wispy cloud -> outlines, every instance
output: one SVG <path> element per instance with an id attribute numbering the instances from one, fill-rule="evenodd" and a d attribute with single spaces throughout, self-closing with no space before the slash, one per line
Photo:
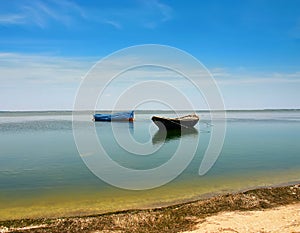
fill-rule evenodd
<path id="1" fill-rule="evenodd" d="M 300 83 L 300 71 L 295 71 L 297 72 L 290 73 L 268 72 L 254 73 L 248 72 L 247 74 L 243 73 L 238 73 L 234 72 L 232 73 L 228 72 L 222 73 L 215 75 L 214 76 L 219 84 L 222 85 L 238 85 L 243 84 L 241 85 L 254 84 L 273 84 L 280 83 L 284 84 L 293 83 Z"/>
<path id="2" fill-rule="evenodd" d="M 120 23 L 116 21 L 112 20 L 105 20 L 107 19 L 103 20 L 103 23 L 106 24 L 110 25 L 117 29 L 121 29 L 122 27 Z"/>
<path id="3" fill-rule="evenodd" d="M 12 24 L 21 24 L 25 23 L 26 19 L 27 18 L 23 15 L 13 14 L 3 14 L 5 15 L 0 15 L 0 25 L 3 24 L 1 25 Z"/>
<path id="4" fill-rule="evenodd" d="M 78 18 L 84 18 L 85 15 L 82 9 L 76 4 L 72 2 L 66 1 L 53 1 L 55 0 L 42 1 L 36 0 L 38 1 L 23 1 L 20 5 L 20 2 L 13 4 L 11 4 L 12 8 L 10 13 L 0 14 L 0 25 L 13 25 L 11 24 L 19 25 L 35 25 L 41 28 L 46 28 L 50 23 L 52 21 L 68 26 Z"/>
<path id="5" fill-rule="evenodd" d="M 78 27 L 78 23 L 86 21 L 86 23 L 90 22 L 109 25 L 116 29 L 120 29 L 135 26 L 153 29 L 167 21 L 171 20 L 173 16 L 173 9 L 168 5 L 158 0 L 143 0 L 131 2 L 125 2 L 121 4 L 114 2 L 108 5 L 101 2 L 94 3 L 94 6 L 82 4 L 80 6 L 74 2 L 66 0 L 63 1 L 51 0 L 40 1 L 42 0 L 30 1 L 25 0 L 21 2 L 12 2 L 8 11 L 1 13 L 0 9 L 0 25 L 32 25 L 37 26 L 42 29 L 45 29 L 55 23 L 68 27 L 73 26 Z"/>
<path id="6" fill-rule="evenodd" d="M 0 53 L 0 97 L 3 99 L 9 99 L 9 103 L 2 104 L 1 109 L 26 109 L 26 106 L 39 106 L 35 108 L 55 108 L 59 106 L 62 108 L 71 108 L 77 89 L 85 75 L 95 63 L 99 59 L 95 58 L 73 58 L 43 55 L 28 55 L 12 53 Z M 234 72 L 229 69 L 217 68 L 210 69 L 211 74 L 214 76 L 221 90 L 232 106 L 236 106 L 237 101 L 242 106 L 244 106 L 243 99 L 251 101 L 258 94 L 253 94 L 253 90 L 261 90 L 260 94 L 263 98 L 265 92 L 270 91 L 274 87 L 288 97 L 289 93 L 285 91 L 290 89 L 291 83 L 295 90 L 300 86 L 300 71 L 286 73 L 282 72 L 263 73 L 239 72 Z M 99 69 L 99 75 L 96 75 L 91 87 L 101 90 L 101 85 L 105 85 L 104 98 L 111 101 L 118 93 L 122 93 L 124 89 L 129 88 L 136 84 L 151 81 L 165 82 L 166 84 L 176 88 L 181 92 L 198 103 L 202 98 L 194 86 L 186 79 L 182 75 L 162 67 L 152 67 L 146 66 L 129 70 L 116 76 L 116 79 L 111 82 L 107 85 L 101 78 L 106 73 L 101 73 L 103 69 Z M 106 62 L 102 67 L 109 67 L 107 75 L 119 73 L 121 67 L 127 66 L 129 68 L 133 61 L 140 61 L 141 58 L 130 56 L 123 56 Z M 194 69 L 191 79 L 196 78 L 204 74 Z M 61 104 L 61 100 L 66 100 L 65 105 Z M 299 94 L 291 93 L 297 98 Z M 107 106 L 112 103 L 108 101 Z M 285 104 L 286 100 L 281 102 Z M 46 101 L 49 105 L 45 105 Z"/>
<path id="7" fill-rule="evenodd" d="M 94 22 L 98 22 L 103 24 L 107 24 L 117 29 L 125 29 L 131 27 L 139 27 L 152 29 L 156 28 L 161 25 L 173 18 L 173 9 L 168 5 L 158 0 L 140 0 L 136 1 L 123 2 L 122 5 L 113 1 L 112 0 L 112 4 L 108 6 L 104 4 L 102 7 L 101 2 L 97 8 L 93 9 L 89 8 L 85 8 L 85 12 L 89 12 L 88 20 Z"/>
<path id="8" fill-rule="evenodd" d="M 145 7 L 149 10 L 149 9 L 155 11 L 156 11 L 161 14 L 161 16 L 160 20 L 163 21 L 167 21 L 172 19 L 172 17 L 173 9 L 168 5 L 161 2 L 157 0 L 148 0 L 144 1 L 146 0 L 142 1 Z"/>
<path id="9" fill-rule="evenodd" d="M 44 55 L 28 55 L 12 53 L 0 53 L 0 79 L 2 85 L 9 84 L 33 82 L 42 84 L 51 83 L 67 83 L 78 82 L 95 63 L 97 58 L 73 58 Z M 254 73 L 249 71 L 240 73 L 232 72 L 227 68 L 210 68 L 210 72 L 216 80 L 218 84 L 223 85 L 253 84 L 268 83 L 300 83 L 300 71 L 286 73 L 280 72 L 269 72 Z M 134 69 L 130 69 L 122 75 L 125 79 L 124 83 L 129 81 L 133 82 L 149 80 L 164 80 L 170 82 L 174 82 L 181 83 L 182 76 L 174 71 L 168 70 L 161 67 L 142 66 Z M 126 56 L 111 60 L 104 66 L 109 67 L 111 73 L 118 73 L 120 68 L 132 63 L 133 62 L 141 59 L 134 56 Z M 204 75 L 208 77 L 208 73 L 200 70 L 196 70 L 190 73 L 194 75 L 190 79 L 201 77 Z"/>
<path id="10" fill-rule="evenodd" d="M 153 29 L 165 22 L 170 21 L 173 17 L 173 9 L 168 5 L 158 0 L 142 0 L 140 1 L 141 5 L 140 4 L 141 9 L 139 10 L 144 13 L 144 17 L 140 18 L 142 19 L 142 24 L 144 27 Z"/>
<path id="11" fill-rule="evenodd" d="M 33 85 L 43 86 L 48 85 L 66 85 L 64 86 L 73 85 L 77 86 L 81 79 L 94 63 L 96 59 L 82 58 L 69 58 L 49 56 L 33 55 L 26 55 L 11 53 L 0 53 L 0 80 L 2 88 L 19 86 L 22 87 Z"/>
<path id="12" fill-rule="evenodd" d="M 0 99 L 7 101 L 0 101 L 0 110 L 17 110 L 68 109 L 72 109 L 73 104 L 76 92 L 83 77 L 98 58 L 73 58 L 44 55 L 34 55 L 10 53 L 0 53 Z"/>

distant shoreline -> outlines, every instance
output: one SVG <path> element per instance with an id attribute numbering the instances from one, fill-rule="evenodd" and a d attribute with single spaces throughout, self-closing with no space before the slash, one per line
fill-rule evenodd
<path id="1" fill-rule="evenodd" d="M 0 115 L 2 113 L 42 113 L 40 114 L 49 113 L 71 113 L 75 110 L 12 110 L 14 111 L 8 110 L 3 110 L 5 111 L 0 111 Z M 297 109 L 228 109 L 224 111 L 229 112 L 263 112 L 282 111 L 289 111 L 287 112 L 294 111 L 300 111 L 300 109 L 295 108 Z M 170 110 L 157 110 L 153 109 L 155 110 L 136 110 L 134 111 L 138 113 L 157 112 L 174 112 Z M 118 111 L 122 112 L 123 111 L 128 111 L 126 110 L 84 110 L 81 112 L 107 112 Z M 201 112 L 211 112 L 211 110 L 205 109 L 199 109 L 197 110 L 174 110 L 177 112 L 188 112 L 192 111 Z M 212 112 L 217 112 L 222 111 L 224 110 L 212 110 Z"/>

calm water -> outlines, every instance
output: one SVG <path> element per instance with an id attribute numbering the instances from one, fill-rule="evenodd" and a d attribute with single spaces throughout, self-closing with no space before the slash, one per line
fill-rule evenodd
<path id="1" fill-rule="evenodd" d="M 169 134 L 165 140 L 151 121 L 152 113 L 136 113 L 136 120 L 133 124 L 125 123 L 118 123 L 116 127 L 120 137 L 128 137 L 124 132 L 129 132 L 135 140 L 141 143 L 149 142 L 156 151 L 149 155 L 135 155 L 125 150 L 115 141 L 110 123 L 96 122 L 97 135 L 113 160 L 126 167 L 137 169 L 145 169 L 154 168 L 168 161 L 172 156 L 181 141 L 186 142 L 188 154 L 189 146 L 199 143 L 193 160 L 183 173 L 170 183 L 161 187 L 144 191 L 129 191 L 113 187 L 97 178 L 87 167 L 79 155 L 73 138 L 71 116 L 67 113 L 60 112 L 52 113 L 33 112 L 29 113 L 0 113 L 0 219 L 5 219 L 31 217 L 46 217 L 89 214 L 133 208 L 141 208 L 166 205 L 170 203 L 199 198 L 218 193 L 233 191 L 261 186 L 299 181 L 300 175 L 300 111 L 233 111 L 228 113 L 226 138 L 222 152 L 212 169 L 204 176 L 198 176 L 198 170 L 211 135 L 211 131 L 214 126 L 209 125 L 209 113 L 199 112 L 201 120 L 194 130 L 186 132 L 182 135 L 174 134 Z M 111 171 L 107 169 L 107 174 L 112 176 Z"/>

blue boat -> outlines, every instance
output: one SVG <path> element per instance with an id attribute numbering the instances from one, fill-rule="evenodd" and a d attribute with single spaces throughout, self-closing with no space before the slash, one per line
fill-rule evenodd
<path id="1" fill-rule="evenodd" d="M 111 114 L 94 114 L 94 120 L 97 121 L 128 121 L 132 122 L 134 119 L 134 111 L 131 111 L 127 112 L 122 112 Z"/>

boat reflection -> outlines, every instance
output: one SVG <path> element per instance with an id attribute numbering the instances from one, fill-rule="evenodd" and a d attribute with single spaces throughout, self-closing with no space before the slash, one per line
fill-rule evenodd
<path id="1" fill-rule="evenodd" d="M 132 121 L 117 121 L 115 122 L 111 122 L 112 125 L 114 125 L 115 129 L 119 130 L 117 131 L 122 131 L 130 129 L 129 130 L 130 134 L 133 135 L 134 133 L 134 122 Z M 128 129 L 127 127 L 128 125 Z"/>
<path id="2" fill-rule="evenodd" d="M 112 121 L 110 122 L 97 122 L 95 125 L 95 127 L 102 131 L 104 131 L 104 129 L 108 129 L 109 131 L 113 129 L 118 131 L 119 132 L 125 132 L 129 130 L 130 134 L 133 135 L 134 135 L 134 122 L 126 121 Z M 99 132 L 100 134 L 100 131 Z"/>
<path id="3" fill-rule="evenodd" d="M 168 130 L 160 129 L 153 135 L 152 139 L 152 143 L 155 144 L 162 143 L 166 143 L 172 140 L 176 140 L 182 137 L 199 135 L 198 134 L 198 130 L 195 128 L 181 128 L 183 129 L 178 129 Z"/>
<path id="4" fill-rule="evenodd" d="M 133 134 L 134 136 L 134 122 L 132 121 L 127 122 L 129 123 L 129 130 L 132 136 Z"/>

